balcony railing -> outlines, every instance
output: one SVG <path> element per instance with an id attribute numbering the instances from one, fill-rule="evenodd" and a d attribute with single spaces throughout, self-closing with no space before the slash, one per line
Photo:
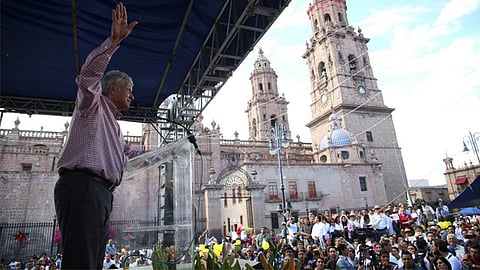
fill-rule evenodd
<path id="1" fill-rule="evenodd" d="M 310 201 L 318 201 L 322 200 L 324 195 L 323 194 L 321 191 L 316 191 L 318 192 L 309 192 L 305 193 L 305 200 Z"/>
<path id="2" fill-rule="evenodd" d="M 303 194 L 301 193 L 288 193 L 287 195 L 286 193 L 287 200 L 291 202 L 294 202 L 303 201 Z"/>
<path id="3" fill-rule="evenodd" d="M 281 202 L 281 195 L 280 197 L 277 193 L 276 195 L 272 194 L 265 194 L 265 202 L 270 203 L 277 202 Z"/>

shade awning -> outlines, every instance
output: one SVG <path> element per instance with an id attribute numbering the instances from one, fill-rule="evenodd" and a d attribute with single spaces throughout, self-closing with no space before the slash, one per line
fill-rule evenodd
<path id="1" fill-rule="evenodd" d="M 237 0 L 212 1 L 208 0 L 135 0 L 124 1 L 128 11 L 128 19 L 140 22 L 128 38 L 122 41 L 121 48 L 116 52 L 107 69 L 117 69 L 126 72 L 135 80 L 135 98 L 130 109 L 122 114 L 121 120 L 147 123 L 160 121 L 160 116 L 171 111 L 166 110 L 159 116 L 159 108 L 170 96 L 175 95 L 177 99 L 173 120 L 189 126 L 214 97 L 286 7 L 291 0 L 271 0 L 267 1 Z M 111 15 L 117 1 L 98 0 L 67 1 L 63 0 L 1 0 L 0 5 L 1 62 L 0 95 L 0 112 L 71 116 L 77 91 L 75 77 L 89 52 L 104 41 L 110 33 Z"/>
<path id="2" fill-rule="evenodd" d="M 467 177 L 460 177 L 462 178 L 458 178 L 455 180 L 455 184 L 457 185 L 461 185 L 466 183 L 467 181 Z"/>
<path id="3" fill-rule="evenodd" d="M 447 205 L 451 209 L 457 208 L 474 207 L 478 207 L 480 204 L 480 176 L 477 176 L 475 180 L 472 181 L 464 191 L 451 202 Z"/>

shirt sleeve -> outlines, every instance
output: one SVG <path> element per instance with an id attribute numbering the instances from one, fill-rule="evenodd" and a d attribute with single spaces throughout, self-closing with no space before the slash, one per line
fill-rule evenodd
<path id="1" fill-rule="evenodd" d="M 77 101 L 80 111 L 88 109 L 95 98 L 100 96 L 102 91 L 101 82 L 102 77 L 109 63 L 112 56 L 119 47 L 120 46 L 114 44 L 108 37 L 103 43 L 92 51 L 87 57 L 80 71 L 76 78 L 76 82 L 79 89 L 77 96 Z"/>

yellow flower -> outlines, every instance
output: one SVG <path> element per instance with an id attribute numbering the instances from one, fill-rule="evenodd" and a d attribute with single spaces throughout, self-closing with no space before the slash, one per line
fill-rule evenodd
<path id="1" fill-rule="evenodd" d="M 223 244 L 215 244 L 213 248 L 214 250 L 215 255 L 218 257 L 220 257 L 222 253 L 223 248 Z"/>
<path id="2" fill-rule="evenodd" d="M 204 244 L 200 244 L 202 245 L 199 245 L 200 255 L 203 256 L 206 254 L 208 254 L 209 251 L 208 248 L 206 248 Z"/>
<path id="3" fill-rule="evenodd" d="M 263 250 L 268 250 L 270 246 L 268 242 L 269 241 L 263 241 L 262 246 Z"/>

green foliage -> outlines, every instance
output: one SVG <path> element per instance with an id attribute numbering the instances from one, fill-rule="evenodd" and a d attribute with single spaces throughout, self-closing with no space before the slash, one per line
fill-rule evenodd
<path id="1" fill-rule="evenodd" d="M 151 258 L 152 258 L 152 262 L 153 270 L 164 270 L 173 269 L 166 263 L 168 260 L 168 253 L 167 251 L 161 244 L 157 243 L 154 247 L 153 252 Z"/>
<path id="2" fill-rule="evenodd" d="M 207 252 L 198 250 L 195 254 L 194 270 L 241 270 L 241 266 L 239 262 L 235 257 L 240 247 L 236 246 L 224 245 L 223 253 L 218 256 L 214 251 L 213 248 L 209 247 Z M 263 252 L 269 255 L 265 256 L 264 254 L 259 255 L 259 260 L 262 265 L 262 269 L 271 270 L 277 270 L 282 268 L 279 258 L 280 257 L 283 244 L 276 245 L 271 241 L 269 241 L 269 249 Z M 253 267 L 246 263 L 245 267 L 249 270 L 253 270 Z M 300 269 L 301 264 L 297 264 L 294 269 Z"/>

